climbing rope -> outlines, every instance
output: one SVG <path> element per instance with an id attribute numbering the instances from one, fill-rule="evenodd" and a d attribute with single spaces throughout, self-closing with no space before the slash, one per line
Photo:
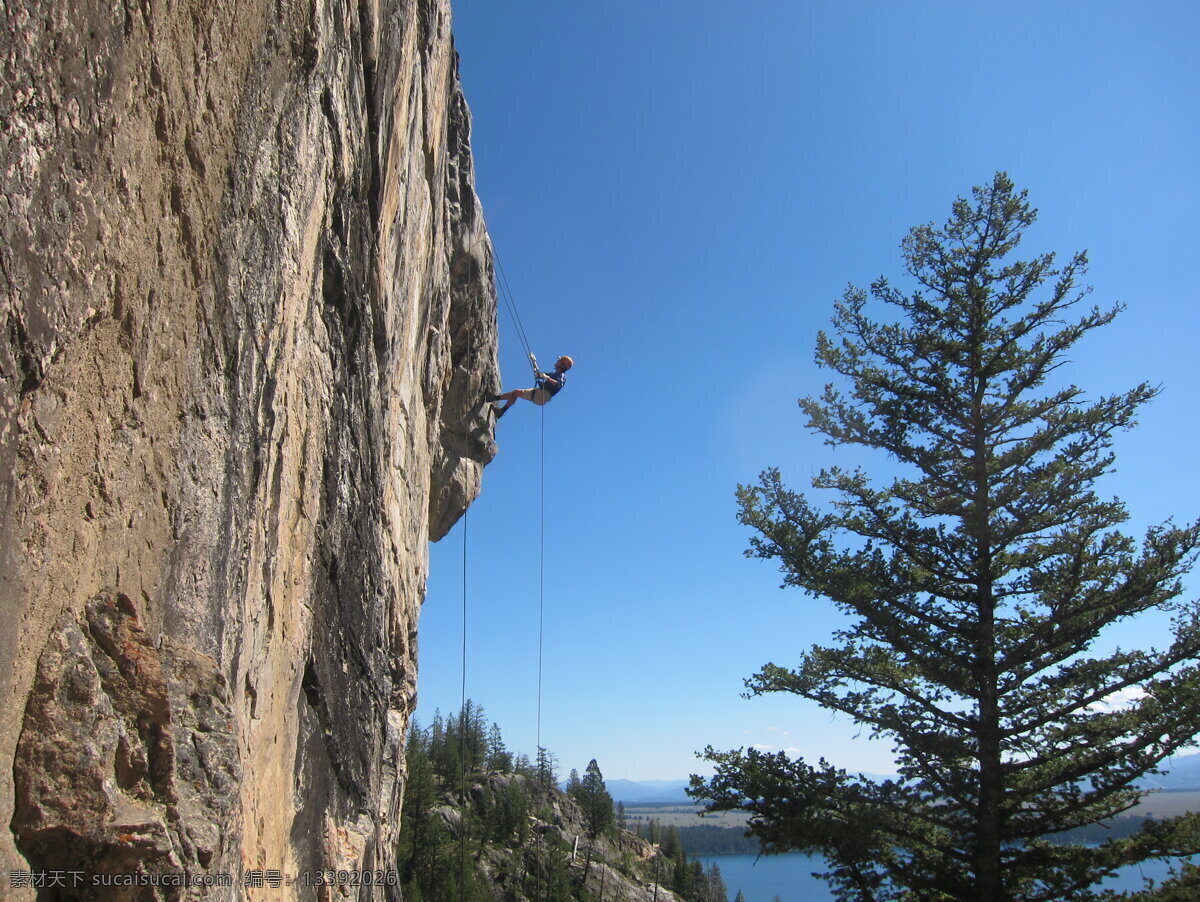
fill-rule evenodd
<path id="1" fill-rule="evenodd" d="M 544 572 L 545 550 L 545 405 L 539 407 L 540 415 L 540 440 L 539 485 L 540 504 L 539 515 L 539 565 L 538 646 L 537 717 L 536 721 L 537 745 L 540 766 L 544 761 L 544 767 L 549 770 L 548 754 L 543 754 L 541 737 L 543 663 L 544 615 Z M 542 834 L 538 833 L 538 898 L 540 902 L 541 896 L 543 859 Z M 549 774 L 543 775 L 548 784 Z"/>
<path id="2" fill-rule="evenodd" d="M 459 721 L 460 743 L 460 789 L 459 798 L 460 820 L 460 862 L 459 901 L 463 902 L 466 887 L 467 859 L 466 761 L 467 737 L 466 711 L 466 697 L 468 636 L 468 530 L 467 526 L 468 510 L 463 511 L 463 553 L 462 612 L 463 616 L 461 690 Z"/>
<path id="3" fill-rule="evenodd" d="M 545 405 L 540 409 L 539 512 L 538 636 L 537 677 L 536 745 L 539 779 L 548 790 L 549 778 L 548 754 L 543 749 L 541 731 L 542 721 L 544 638 L 544 581 L 545 559 Z M 499 277 L 497 281 L 498 293 L 504 301 L 519 340 L 536 376 L 539 376 L 535 357 L 531 349 L 507 275 L 493 246 L 493 257 Z M 536 859 L 537 867 L 536 879 L 537 899 L 541 902 L 543 895 L 544 852 L 542 831 L 538 831 Z"/>
<path id="4" fill-rule="evenodd" d="M 539 515 L 539 582 L 538 591 L 539 595 L 538 618 L 539 622 L 538 639 L 538 681 L 537 704 L 537 744 L 540 752 L 541 746 L 541 726 L 543 671 L 544 610 L 545 521 L 545 405 L 539 408 L 541 416 L 540 438 L 539 485 L 540 504 Z"/>
<path id="5" fill-rule="evenodd" d="M 549 787 L 549 756 L 543 751 L 541 734 L 543 684 L 545 532 L 545 407 L 541 406 L 540 425 L 539 504 L 538 650 L 536 735 L 539 775 Z M 463 901 L 466 884 L 466 726 L 465 718 L 468 640 L 468 590 L 467 586 L 468 552 L 467 514 L 464 510 L 463 521 L 463 609 L 460 720 L 460 853 L 459 900 Z M 500 278 L 496 281 L 498 295 L 503 299 L 518 338 L 537 377 L 538 369 L 507 276 L 493 246 L 491 255 Z M 543 835 L 538 830 L 536 861 L 537 900 L 542 900 L 544 862 Z"/>
<path id="6" fill-rule="evenodd" d="M 468 628 L 468 522 L 469 504 L 463 510 L 462 579 L 462 636 L 459 725 L 460 739 L 460 785 L 459 789 L 460 841 L 459 902 L 464 902 L 467 879 L 467 817 L 466 794 L 467 744 L 466 702 L 467 692 Z M 473 371 L 475 351 L 469 324 L 467 330 L 467 349 L 466 360 L 468 379 Z M 472 253 L 476 246 L 473 242 Z M 476 234 L 475 242 L 479 241 Z"/>
<path id="7" fill-rule="evenodd" d="M 533 354 L 524 329 L 514 297 L 508 282 L 507 277 L 493 246 L 493 256 L 500 278 L 497 282 L 498 291 L 505 303 L 515 327 L 516 332 L 521 343 L 527 358 L 532 358 Z"/>

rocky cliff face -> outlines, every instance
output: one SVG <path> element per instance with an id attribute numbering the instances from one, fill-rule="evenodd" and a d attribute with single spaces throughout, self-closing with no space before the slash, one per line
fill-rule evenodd
<path id="1" fill-rule="evenodd" d="M 491 251 L 473 187 L 467 115 L 450 38 L 448 0 L 180 0 L 174 3 L 28 0 L 6 6 L 0 33 L 0 818 L 0 896 L 32 899 L 35 891 L 11 886 L 10 872 L 67 871 L 68 889 L 43 888 L 41 898 L 391 898 L 390 890 L 319 891 L 303 885 L 305 871 L 391 868 L 403 778 L 402 735 L 414 700 L 416 625 L 427 569 L 427 540 L 441 537 L 478 492 L 481 468 L 495 452 L 480 396 L 498 385 Z M 254 870 L 300 878 L 293 888 L 261 888 L 95 888 L 96 875 L 232 876 L 235 883 Z"/>

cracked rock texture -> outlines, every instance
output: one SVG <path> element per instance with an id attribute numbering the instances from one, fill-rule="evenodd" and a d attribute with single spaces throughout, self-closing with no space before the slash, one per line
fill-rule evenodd
<path id="1" fill-rule="evenodd" d="M 499 387 L 491 248 L 473 186 L 468 113 L 458 82 L 447 0 L 27 1 L 6 5 L 0 23 L 0 825 L 0 896 L 32 900 L 38 890 L 9 887 L 10 871 L 81 872 L 85 885 L 41 889 L 37 899 L 398 899 L 395 888 L 240 887 L 254 869 L 298 877 L 322 869 L 391 869 L 404 779 L 401 743 L 415 697 L 417 617 L 425 586 L 428 540 L 441 538 L 476 495 L 495 446 L 482 395 Z M 235 887 L 92 886 L 95 875 L 158 875 L 160 885 L 231 874 Z"/>

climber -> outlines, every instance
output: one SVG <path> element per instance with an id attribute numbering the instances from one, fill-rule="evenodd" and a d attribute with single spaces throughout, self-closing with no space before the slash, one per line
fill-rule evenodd
<path id="1" fill-rule="evenodd" d="M 519 397 L 540 406 L 544 405 L 556 395 L 565 385 L 565 373 L 574 365 L 571 357 L 563 355 L 556 361 L 553 373 L 538 372 L 536 364 L 536 358 L 530 354 L 535 376 L 535 388 L 517 389 L 506 393 L 489 396 L 487 400 L 493 402 L 502 400 L 508 402 L 496 411 L 497 418 L 503 415 L 515 402 Z"/>

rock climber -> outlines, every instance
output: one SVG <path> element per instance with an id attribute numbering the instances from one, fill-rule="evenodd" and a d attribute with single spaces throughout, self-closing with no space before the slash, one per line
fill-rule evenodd
<path id="1" fill-rule="evenodd" d="M 503 415 L 520 397 L 539 406 L 546 404 L 565 386 L 565 373 L 574 365 L 571 357 L 563 355 L 556 361 L 553 373 L 539 372 L 536 365 L 536 359 L 531 353 L 530 357 L 533 362 L 535 377 L 535 387 L 526 389 L 517 389 L 502 394 L 489 396 L 488 400 L 493 402 L 502 400 L 508 402 L 496 411 L 497 418 Z"/>

